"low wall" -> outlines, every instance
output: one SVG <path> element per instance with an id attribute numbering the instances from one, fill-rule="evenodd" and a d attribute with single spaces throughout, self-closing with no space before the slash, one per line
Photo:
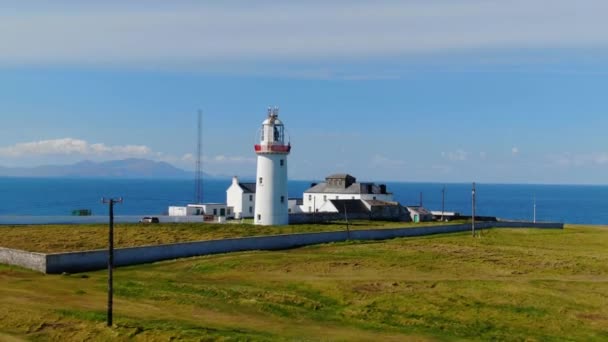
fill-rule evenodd
<path id="1" fill-rule="evenodd" d="M 45 273 L 48 273 L 46 265 L 46 255 L 42 253 L 38 253 L 6 248 L 0 247 L 0 263 L 5 264 L 18 266 L 26 268 Z"/>
<path id="2" fill-rule="evenodd" d="M 470 224 L 431 226 L 415 228 L 403 228 L 342 231 L 278 235 L 203 241 L 152 246 L 147 246 L 116 249 L 114 257 L 116 266 L 126 266 L 180 258 L 222 253 L 258 250 L 278 250 L 318 244 L 351 240 L 382 240 L 403 237 L 409 237 L 468 231 L 472 228 Z M 20 264 L 13 263 L 8 259 L 0 262 L 18 265 L 46 273 L 79 272 L 102 269 L 107 267 L 107 250 L 102 250 L 77 252 L 49 254 L 40 254 L 45 259 L 44 263 L 31 263 L 33 267 L 29 267 L 25 256 L 21 257 Z M 501 228 L 535 228 L 562 229 L 564 224 L 558 223 L 495 222 L 476 223 L 476 229 Z M 40 265 L 45 265 L 41 270 Z M 30 254 L 39 254 L 26 252 Z"/>

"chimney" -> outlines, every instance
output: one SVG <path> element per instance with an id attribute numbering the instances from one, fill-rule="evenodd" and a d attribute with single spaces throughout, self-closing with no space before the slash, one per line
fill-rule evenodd
<path id="1" fill-rule="evenodd" d="M 385 184 L 381 184 L 380 186 L 380 190 L 381 194 L 386 194 L 386 189 L 387 189 Z"/>
<path id="2" fill-rule="evenodd" d="M 238 185 L 238 178 L 237 176 L 233 176 L 232 180 L 232 184 L 237 185 Z"/>

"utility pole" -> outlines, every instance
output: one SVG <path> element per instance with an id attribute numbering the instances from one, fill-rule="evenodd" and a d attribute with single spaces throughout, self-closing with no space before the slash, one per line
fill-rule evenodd
<path id="1" fill-rule="evenodd" d="M 537 209 L 536 200 L 536 195 L 534 195 L 533 206 L 533 223 L 536 223 L 536 207 Z"/>
<path id="2" fill-rule="evenodd" d="M 316 196 L 317 195 L 313 196 L 313 223 L 316 223 Z"/>
<path id="3" fill-rule="evenodd" d="M 197 204 L 202 204 L 202 112 L 200 109 L 198 112 L 198 118 L 197 141 L 197 151 L 195 177 L 195 199 Z"/>
<path id="4" fill-rule="evenodd" d="M 442 208 L 441 221 L 444 221 L 444 217 L 445 203 L 445 195 L 446 189 L 445 184 L 442 189 Z"/>
<path id="5" fill-rule="evenodd" d="M 476 187 L 475 182 L 473 182 L 472 187 L 472 235 L 474 238 L 475 234 L 475 219 L 476 193 Z"/>
<path id="6" fill-rule="evenodd" d="M 110 199 L 102 198 L 102 203 L 109 204 L 109 234 L 108 238 L 109 242 L 108 255 L 108 291 L 107 314 L 107 326 L 110 327 L 112 326 L 113 314 L 113 278 L 114 256 L 114 241 L 113 237 L 114 233 L 114 204 L 123 202 L 122 198 L 114 199 Z"/>
<path id="7" fill-rule="evenodd" d="M 346 204 L 344 204 L 344 212 L 346 224 L 347 232 L 347 237 L 349 241 L 350 239 L 350 235 L 349 224 L 348 220 Z"/>

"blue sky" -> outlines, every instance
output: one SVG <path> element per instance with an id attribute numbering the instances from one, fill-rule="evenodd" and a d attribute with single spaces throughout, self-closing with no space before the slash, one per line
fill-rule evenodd
<path id="1" fill-rule="evenodd" d="M 348 172 L 361 179 L 446 182 L 564 183 L 607 184 L 608 165 L 607 110 L 605 91 L 608 87 L 608 25 L 604 19 L 608 4 L 598 1 L 555 1 L 384 1 L 374 2 L 312 1 L 301 4 L 258 1 L 194 2 L 126 1 L 89 4 L 73 1 L 57 1 L 52 7 L 43 2 L 1 2 L 0 11 L 0 166 L 28 166 L 135 157 L 166 161 L 183 168 L 192 169 L 196 140 L 196 110 L 204 110 L 204 169 L 213 174 L 251 176 L 255 171 L 254 143 L 257 130 L 269 105 L 277 105 L 291 137 L 290 178 L 319 179 L 330 173 Z"/>

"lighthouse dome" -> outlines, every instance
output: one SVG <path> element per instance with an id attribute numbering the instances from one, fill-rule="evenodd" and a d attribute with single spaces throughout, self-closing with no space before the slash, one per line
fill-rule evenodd
<path id="1" fill-rule="evenodd" d="M 266 119 L 265 119 L 262 124 L 265 125 L 273 124 L 276 125 L 283 125 L 282 121 L 276 117 L 270 117 Z"/>

